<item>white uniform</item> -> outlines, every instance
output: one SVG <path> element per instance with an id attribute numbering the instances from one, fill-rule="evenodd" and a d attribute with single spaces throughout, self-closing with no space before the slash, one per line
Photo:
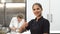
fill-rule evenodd
<path id="1" fill-rule="evenodd" d="M 13 17 L 11 21 L 9 26 L 10 28 L 14 27 L 17 28 L 15 32 L 21 27 L 24 22 L 24 19 L 22 19 L 22 20 L 19 24 L 17 18 L 18 17 Z M 11 29 L 11 31 L 12 31 L 12 30 Z"/>

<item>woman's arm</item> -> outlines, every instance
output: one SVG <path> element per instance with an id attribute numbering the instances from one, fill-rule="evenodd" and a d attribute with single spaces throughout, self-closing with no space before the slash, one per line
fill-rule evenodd
<path id="1" fill-rule="evenodd" d="M 43 34 L 49 34 L 50 32 L 50 24 L 48 20 L 45 20 L 43 26 Z"/>
<path id="2" fill-rule="evenodd" d="M 26 28 L 28 25 L 27 21 L 26 23 L 25 21 L 22 26 L 21 26 L 19 30 L 21 30 L 18 32 L 22 32 L 24 30 L 26 30 Z"/>

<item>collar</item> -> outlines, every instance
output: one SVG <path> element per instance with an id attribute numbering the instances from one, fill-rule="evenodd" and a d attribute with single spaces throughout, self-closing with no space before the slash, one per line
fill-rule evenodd
<path id="1" fill-rule="evenodd" d="M 39 21 L 43 19 L 43 16 L 40 16 L 42 17 L 37 20 Z M 35 20 L 37 19 L 36 17 Z"/>

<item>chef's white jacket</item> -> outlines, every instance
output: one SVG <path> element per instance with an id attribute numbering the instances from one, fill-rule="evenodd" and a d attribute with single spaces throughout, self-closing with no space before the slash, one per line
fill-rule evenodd
<path id="1" fill-rule="evenodd" d="M 22 19 L 22 22 L 21 20 L 19 24 L 17 18 L 18 17 L 13 17 L 11 20 L 9 27 L 11 28 L 14 27 L 18 29 L 23 25 L 24 21 L 24 19 Z"/>

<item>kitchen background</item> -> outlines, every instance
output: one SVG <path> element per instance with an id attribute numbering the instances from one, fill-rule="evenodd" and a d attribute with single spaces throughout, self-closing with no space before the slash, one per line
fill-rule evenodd
<path id="1" fill-rule="evenodd" d="M 12 18 L 13 17 L 17 16 L 19 14 L 23 14 L 25 20 L 26 18 L 26 11 L 25 7 L 26 9 L 25 4 L 25 0 L 0 0 L 0 34 L 2 34 L 4 31 L 4 34 L 8 34 L 7 33 L 9 29 L 9 25 Z"/>
<path id="2" fill-rule="evenodd" d="M 37 2 L 42 4 L 43 10 L 43 14 L 42 12 L 43 17 L 49 20 L 50 22 L 50 33 L 56 34 L 54 33 L 58 34 L 56 33 L 60 34 L 60 0 L 0 0 L 0 29 L 2 29 L 6 28 L 7 26 L 7 29 L 9 25 L 12 17 L 13 17 L 20 13 L 24 14 L 24 17 L 27 21 L 28 22 L 32 19 L 36 18 L 35 17 L 33 13 L 32 12 L 32 8 L 31 8 L 33 4 Z M 30 34 L 30 31 L 26 31 L 28 32 L 24 32 L 24 34 Z M 2 25 L 2 28 L 1 27 Z"/>

